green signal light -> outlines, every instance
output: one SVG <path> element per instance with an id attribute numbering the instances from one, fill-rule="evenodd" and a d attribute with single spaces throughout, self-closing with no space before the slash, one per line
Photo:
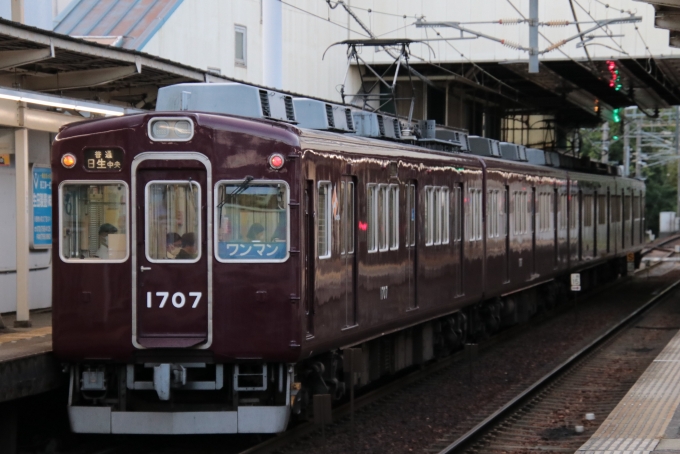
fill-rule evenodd
<path id="1" fill-rule="evenodd" d="M 619 108 L 612 110 L 612 118 L 615 123 L 619 123 L 621 121 L 620 112 L 620 108 Z"/>
<path id="2" fill-rule="evenodd" d="M 615 135 L 613 136 L 613 140 L 618 140 L 619 138 L 619 136 Z"/>

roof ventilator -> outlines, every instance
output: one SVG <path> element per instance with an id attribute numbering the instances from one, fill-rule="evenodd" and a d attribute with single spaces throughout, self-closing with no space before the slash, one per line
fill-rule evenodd
<path id="1" fill-rule="evenodd" d="M 271 117 L 271 111 L 269 101 L 268 92 L 265 90 L 259 90 L 260 99 L 262 111 L 264 117 Z"/>
<path id="2" fill-rule="evenodd" d="M 329 128 L 335 129 L 335 124 L 333 114 L 333 108 L 330 104 L 326 104 L 325 106 L 327 119 L 328 124 Z"/>
<path id="3" fill-rule="evenodd" d="M 353 131 L 355 130 L 352 115 L 351 109 L 347 108 L 346 110 L 345 108 L 345 114 L 346 122 L 348 126 L 348 130 L 349 129 Z"/>
<path id="4" fill-rule="evenodd" d="M 296 121 L 293 100 L 291 96 L 284 96 L 284 101 L 287 119 L 291 122 L 295 122 Z"/>

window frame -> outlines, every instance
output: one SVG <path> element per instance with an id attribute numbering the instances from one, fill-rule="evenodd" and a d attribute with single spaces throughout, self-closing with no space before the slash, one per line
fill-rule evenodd
<path id="1" fill-rule="evenodd" d="M 377 183 L 367 183 L 366 187 L 367 189 L 366 193 L 367 207 L 367 220 L 368 224 L 367 233 L 367 253 L 374 253 L 378 252 L 378 226 L 377 224 L 378 220 L 377 211 L 377 194 L 379 186 Z M 371 239 L 373 244 L 371 245 Z"/>
<path id="2" fill-rule="evenodd" d="M 316 251 L 316 255 L 318 259 L 322 260 L 331 258 L 332 254 L 332 231 L 333 227 L 332 218 L 332 190 L 333 186 L 331 181 L 325 180 L 319 180 L 317 183 L 317 187 L 316 196 L 317 198 L 315 206 L 316 212 L 315 221 Z M 318 249 L 319 245 L 319 224 L 320 218 L 318 214 L 320 195 L 320 190 L 323 185 L 327 190 L 324 197 L 326 201 L 325 209 L 326 213 L 327 226 L 325 234 L 326 240 L 326 253 L 322 255 Z"/>
<path id="3" fill-rule="evenodd" d="M 405 241 L 405 247 L 408 248 L 415 247 L 416 243 L 416 229 L 417 215 L 416 211 L 417 191 L 415 183 L 413 181 L 406 183 L 406 197 L 407 217 L 406 221 L 407 229 Z"/>
<path id="4" fill-rule="evenodd" d="M 389 184 L 387 191 L 388 195 L 387 225 L 388 226 L 387 233 L 388 244 L 389 250 L 399 250 L 399 202 L 400 188 L 398 184 Z"/>
<path id="5" fill-rule="evenodd" d="M 390 193 L 388 184 L 382 183 L 378 185 L 377 202 L 376 206 L 378 217 L 377 215 L 378 231 L 378 252 L 389 251 L 389 195 Z M 382 196 L 382 208 L 380 205 L 380 200 Z"/>
<path id="6" fill-rule="evenodd" d="M 239 24 L 234 24 L 234 42 L 235 48 L 234 46 L 235 55 L 234 53 L 235 63 L 236 66 L 246 68 L 247 66 L 247 27 Z M 236 34 L 240 32 L 243 36 L 242 50 L 243 52 L 243 59 L 239 59 L 236 55 Z"/>
<path id="7" fill-rule="evenodd" d="M 65 263 L 99 263 L 103 264 L 110 263 L 122 263 L 127 261 L 131 255 L 131 236 L 130 223 L 131 214 L 130 189 L 127 183 L 122 180 L 64 180 L 59 185 L 58 192 L 59 208 L 58 206 L 59 226 L 58 236 L 60 245 L 59 250 L 60 259 Z M 126 214 L 126 235 L 127 239 L 126 244 L 126 254 L 124 258 L 115 260 L 109 259 L 105 260 L 98 258 L 90 257 L 82 259 L 78 258 L 67 258 L 63 256 L 62 239 L 64 215 L 62 215 L 63 199 L 63 194 L 64 186 L 71 185 L 116 185 L 119 184 L 125 188 L 126 202 L 127 207 Z"/>
<path id="8" fill-rule="evenodd" d="M 224 259 L 219 256 L 219 216 L 220 214 L 218 206 L 220 202 L 219 191 L 221 185 L 232 184 L 243 184 L 243 179 L 234 180 L 230 179 L 228 180 L 219 180 L 214 184 L 213 217 L 213 255 L 218 262 L 231 264 L 236 263 L 282 263 L 288 260 L 290 255 L 290 185 L 284 180 L 268 180 L 264 179 L 258 180 L 251 180 L 250 185 L 257 185 L 257 183 L 268 184 L 283 184 L 286 188 L 286 220 L 287 224 L 286 241 L 286 254 L 284 258 L 276 259 Z"/>
<path id="9" fill-rule="evenodd" d="M 435 186 L 424 186 L 425 201 L 424 214 L 425 241 L 425 246 L 432 246 L 435 244 L 434 223 L 434 198 Z"/>
<path id="10" fill-rule="evenodd" d="M 446 186 L 441 186 L 440 189 L 440 201 L 439 206 L 442 210 L 442 213 L 440 214 L 441 232 L 441 244 L 450 244 L 450 189 Z"/>
<path id="11" fill-rule="evenodd" d="M 202 240 L 201 235 L 202 229 L 201 196 L 202 196 L 200 184 L 196 181 L 182 180 L 150 180 L 144 187 L 144 252 L 146 260 L 152 263 L 164 264 L 171 263 L 196 263 L 201 259 L 203 251 L 201 244 Z M 148 247 L 150 242 L 149 239 L 149 218 L 148 214 L 149 202 L 149 189 L 151 185 L 160 183 L 165 184 L 189 184 L 198 188 L 197 235 L 198 253 L 196 259 L 152 259 L 149 255 Z"/>

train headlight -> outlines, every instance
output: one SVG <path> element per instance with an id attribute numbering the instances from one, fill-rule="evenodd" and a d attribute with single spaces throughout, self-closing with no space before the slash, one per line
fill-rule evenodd
<path id="1" fill-rule="evenodd" d="M 187 139 L 190 138 L 193 132 L 192 129 L 192 125 L 190 121 L 184 120 L 180 120 L 175 123 L 174 131 L 176 136 L 183 139 Z"/>
<path id="2" fill-rule="evenodd" d="M 194 134 L 194 125 L 192 120 L 188 118 L 176 117 L 165 117 L 161 118 L 154 118 L 149 121 L 148 131 L 150 139 L 154 141 L 180 141 L 178 142 L 191 140 Z"/>
<path id="3" fill-rule="evenodd" d="M 61 162 L 64 167 L 69 169 L 74 167 L 76 163 L 76 159 L 74 155 L 70 154 L 66 154 L 61 158 Z"/>
<path id="4" fill-rule="evenodd" d="M 152 134 L 153 138 L 161 139 L 166 138 L 170 135 L 170 128 L 168 122 L 164 121 L 157 121 L 153 123 L 152 130 Z"/>
<path id="5" fill-rule="evenodd" d="M 269 164 L 272 169 L 277 170 L 281 169 L 283 166 L 285 161 L 282 155 L 277 153 L 272 155 L 269 158 Z"/>

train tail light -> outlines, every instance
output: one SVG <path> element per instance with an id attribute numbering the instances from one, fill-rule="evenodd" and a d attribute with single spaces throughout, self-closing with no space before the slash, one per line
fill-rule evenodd
<path id="1" fill-rule="evenodd" d="M 69 169 L 74 167 L 76 163 L 76 159 L 74 155 L 70 154 L 66 154 L 62 156 L 61 161 L 62 165 L 66 168 L 70 168 Z"/>
<path id="2" fill-rule="evenodd" d="M 191 140 L 194 134 L 194 125 L 191 119 L 187 118 L 167 117 L 159 118 L 154 118 L 149 122 L 148 131 L 149 137 L 154 141 L 161 141 L 165 142 L 172 141 L 178 142 Z"/>
<path id="3" fill-rule="evenodd" d="M 285 161 L 282 155 L 277 153 L 271 155 L 268 160 L 269 164 L 272 169 L 277 170 L 281 169 L 283 166 Z"/>

